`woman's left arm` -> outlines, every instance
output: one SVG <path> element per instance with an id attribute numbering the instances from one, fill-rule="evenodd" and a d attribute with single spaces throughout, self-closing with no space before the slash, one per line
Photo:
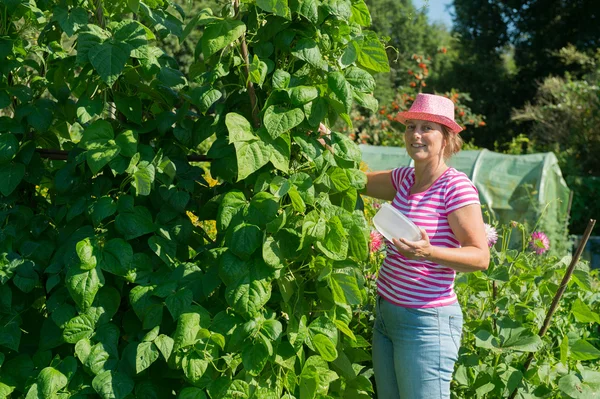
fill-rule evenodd
<path id="1" fill-rule="evenodd" d="M 422 238 L 418 241 L 410 241 L 403 239 L 394 239 L 393 242 L 400 253 L 410 259 L 425 259 L 446 266 L 461 272 L 471 272 L 488 269 L 490 254 L 486 239 L 484 224 L 481 212 L 481 207 L 477 204 L 471 204 L 458 209 L 448 215 L 448 222 L 454 234 L 461 246 L 460 248 L 451 248 L 432 246 L 425 230 L 421 229 Z"/>

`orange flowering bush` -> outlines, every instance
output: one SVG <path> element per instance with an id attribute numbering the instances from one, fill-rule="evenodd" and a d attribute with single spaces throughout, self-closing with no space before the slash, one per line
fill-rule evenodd
<path id="1" fill-rule="evenodd" d="M 411 76 L 411 80 L 407 86 L 401 86 L 391 104 L 384 104 L 379 107 L 378 111 L 374 113 L 363 108 L 354 108 L 351 114 L 354 129 L 342 128 L 352 140 L 360 144 L 365 144 L 385 146 L 404 146 L 402 134 L 404 126 L 395 120 L 397 113 L 408 110 L 418 93 L 422 92 L 427 85 L 426 80 L 430 73 L 431 58 L 414 54 L 412 58 L 407 74 Z M 471 127 L 476 128 L 485 125 L 484 116 L 473 113 L 466 103 L 472 101 L 469 93 L 461 93 L 456 90 L 444 93 L 435 93 L 448 97 L 454 102 L 456 111 L 455 116 L 457 123 L 465 128 Z"/>

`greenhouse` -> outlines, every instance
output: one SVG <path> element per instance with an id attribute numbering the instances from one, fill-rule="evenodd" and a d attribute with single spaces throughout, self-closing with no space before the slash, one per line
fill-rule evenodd
<path id="1" fill-rule="evenodd" d="M 549 231 L 564 229 L 568 212 L 570 191 L 563 178 L 555 155 L 551 152 L 521 155 L 502 154 L 483 149 L 462 151 L 454 155 L 449 161 L 449 165 L 465 173 L 475 184 L 479 192 L 481 201 L 492 212 L 495 219 L 500 223 L 509 223 L 513 220 L 526 222 L 533 227 L 543 213 L 543 226 Z M 401 166 L 410 166 L 412 162 L 404 147 L 388 147 L 361 145 L 362 157 L 368 168 L 374 171 L 390 169 Z"/>

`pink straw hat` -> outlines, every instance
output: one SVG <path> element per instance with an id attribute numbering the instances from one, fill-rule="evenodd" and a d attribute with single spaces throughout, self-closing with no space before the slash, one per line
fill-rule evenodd
<path id="1" fill-rule="evenodd" d="M 399 112 L 396 117 L 396 120 L 405 125 L 407 119 L 416 120 L 424 120 L 441 124 L 449 128 L 454 133 L 458 133 L 463 130 L 461 126 L 456 123 L 454 119 L 454 103 L 448 98 L 436 95 L 419 93 L 408 111 L 404 112 Z"/>

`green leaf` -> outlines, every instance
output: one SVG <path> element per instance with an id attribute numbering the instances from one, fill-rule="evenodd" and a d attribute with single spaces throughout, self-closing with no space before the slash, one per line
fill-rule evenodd
<path id="1" fill-rule="evenodd" d="M 76 244 L 76 250 L 78 257 L 80 261 L 79 268 L 82 270 L 90 270 L 96 267 L 98 263 L 102 260 L 100 248 L 97 247 L 96 243 L 89 238 L 85 238 L 84 240 L 80 241 Z"/>
<path id="2" fill-rule="evenodd" d="M 182 43 L 193 30 L 197 26 L 204 26 L 220 18 L 214 16 L 212 9 L 208 8 L 204 8 L 187 24 L 182 34 L 179 39 L 179 43 Z"/>
<path id="3" fill-rule="evenodd" d="M 127 157 L 133 157 L 137 152 L 137 145 L 138 141 L 137 134 L 130 130 L 126 130 L 117 136 L 115 140 L 120 149 L 120 154 L 121 154 Z"/>
<path id="4" fill-rule="evenodd" d="M 259 227 L 255 225 L 244 223 L 236 226 L 232 230 L 230 238 L 227 239 L 229 249 L 236 255 L 242 259 L 249 259 L 252 254 L 262 245 L 262 233 Z"/>
<path id="5" fill-rule="evenodd" d="M 592 360 L 600 358 L 600 350 L 593 345 L 589 342 L 583 339 L 581 339 L 573 343 L 570 347 L 571 358 L 575 360 L 581 360 L 583 361 L 588 360 Z"/>
<path id="6" fill-rule="evenodd" d="M 158 236 L 153 236 L 148 239 L 148 245 L 153 252 L 166 264 L 170 267 L 175 263 L 176 259 L 177 245 L 175 241 L 166 239 L 162 237 Z"/>
<path id="7" fill-rule="evenodd" d="M 275 139 L 284 133 L 299 125 L 304 119 L 304 112 L 298 108 L 287 110 L 284 108 L 273 106 L 269 106 L 266 110 L 263 118 L 265 126 L 271 138 Z"/>
<path id="8" fill-rule="evenodd" d="M 600 373 L 593 371 L 585 371 L 581 373 L 581 380 L 578 375 L 572 373 L 564 376 L 559 379 L 558 384 L 559 389 L 570 398 L 583 399 L 590 399 L 597 398 L 600 391 Z"/>
<path id="9" fill-rule="evenodd" d="M 89 50 L 101 44 L 103 41 L 111 36 L 107 32 L 98 26 L 93 24 L 88 24 L 85 28 L 86 30 L 78 33 L 77 40 L 77 64 L 81 65 L 86 64 L 89 60 Z"/>
<path id="10" fill-rule="evenodd" d="M 346 323 L 341 320 L 334 320 L 334 323 L 338 329 L 340 331 L 350 338 L 351 340 L 356 342 L 357 340 L 356 336 Z"/>
<path id="11" fill-rule="evenodd" d="M 314 24 L 317 24 L 319 19 L 318 12 L 318 4 L 317 0 L 299 0 L 296 2 L 291 3 L 293 4 L 297 4 L 297 8 L 292 10 L 303 16 L 307 19 Z"/>
<path id="12" fill-rule="evenodd" d="M 271 157 L 271 149 L 263 141 L 257 140 L 252 141 L 234 143 L 237 158 L 238 176 L 237 181 L 243 180 L 269 162 Z"/>
<path id="13" fill-rule="evenodd" d="M 351 4 L 350 0 L 330 0 L 322 5 L 329 14 L 336 16 L 345 21 L 349 21 L 352 14 L 351 8 Z"/>
<path id="14" fill-rule="evenodd" d="M 324 240 L 316 242 L 316 246 L 329 258 L 335 260 L 344 260 L 347 256 L 348 246 L 347 233 L 338 217 L 334 216 L 329 220 L 327 233 Z"/>
<path id="15" fill-rule="evenodd" d="M 351 112 L 352 107 L 353 95 L 353 91 L 351 85 L 346 80 L 344 76 L 341 72 L 333 72 L 328 75 L 328 86 L 332 93 L 332 99 L 342 104 L 347 114 Z"/>
<path id="16" fill-rule="evenodd" d="M 281 69 L 277 69 L 273 74 L 272 80 L 272 84 L 274 89 L 286 89 L 289 85 L 291 77 L 291 75 L 287 72 Z"/>
<path id="17" fill-rule="evenodd" d="M 38 392 L 40 392 L 43 398 L 48 398 L 53 397 L 56 393 L 67 385 L 67 377 L 62 373 L 56 369 L 52 367 L 47 367 L 41 370 L 37 378 Z"/>
<path id="18" fill-rule="evenodd" d="M 541 348 L 543 344 L 540 337 L 528 330 L 519 323 L 512 320 L 506 317 L 498 321 L 499 333 L 501 339 L 502 339 L 501 347 L 504 351 L 505 349 L 527 352 L 536 352 Z"/>
<path id="19" fill-rule="evenodd" d="M 2 165 L 0 168 L 0 193 L 4 196 L 9 196 L 17 187 L 22 180 L 25 175 L 26 168 L 24 164 L 18 163 L 13 163 L 6 165 Z"/>
<path id="20" fill-rule="evenodd" d="M 89 60 L 104 82 L 110 87 L 115 83 L 123 70 L 131 52 L 131 46 L 122 42 L 114 42 L 106 41 L 89 49 L 88 54 Z"/>
<path id="21" fill-rule="evenodd" d="M 329 68 L 322 56 L 319 48 L 317 44 L 314 40 L 308 38 L 304 38 L 297 41 L 295 48 L 292 51 L 292 53 L 295 57 L 308 63 L 312 66 L 319 69 L 326 70 Z"/>
<path id="22" fill-rule="evenodd" d="M 332 362 L 338 357 L 338 353 L 334 345 L 330 339 L 326 336 L 322 334 L 316 334 L 313 338 L 313 343 L 318 352 L 325 361 Z"/>
<path id="23" fill-rule="evenodd" d="M 177 351 L 178 349 L 187 347 L 196 343 L 198 331 L 200 330 L 201 317 L 199 313 L 191 312 L 181 314 L 178 321 L 176 330 L 173 336 L 174 343 L 173 350 Z"/>
<path id="24" fill-rule="evenodd" d="M 248 81 L 255 83 L 262 87 L 266 77 L 268 68 L 266 63 L 260 60 L 257 55 L 254 55 L 253 59 L 249 66 L 248 75 Z"/>
<path id="25" fill-rule="evenodd" d="M 154 340 L 154 343 L 162 355 L 166 362 L 171 355 L 173 349 L 174 343 L 174 339 L 169 336 L 161 334 Z"/>
<path id="26" fill-rule="evenodd" d="M 592 311 L 584 302 L 577 298 L 571 307 L 571 311 L 577 321 L 583 323 L 600 323 L 600 315 Z"/>
<path id="27" fill-rule="evenodd" d="M 127 96 L 123 94 L 119 93 L 114 93 L 114 101 L 118 111 L 122 113 L 126 117 L 128 121 L 131 121 L 139 125 L 142 123 L 142 101 L 139 97 L 133 96 Z"/>
<path id="28" fill-rule="evenodd" d="M 101 263 L 99 265 L 101 269 L 110 273 L 120 276 L 125 276 L 131 267 L 133 260 L 133 251 L 131 245 L 121 238 L 115 238 L 107 242 L 103 248 L 102 259 Z"/>
<path id="29" fill-rule="evenodd" d="M 153 287 L 137 285 L 131 290 L 129 295 L 129 299 L 135 313 L 142 322 L 142 329 L 151 329 L 162 323 L 163 303 L 159 298 L 153 296 Z"/>
<path id="30" fill-rule="evenodd" d="M 133 212 L 121 212 L 116 216 L 115 221 L 116 229 L 123 235 L 126 240 L 130 240 L 146 234 L 154 232 L 156 228 L 152 220 L 152 217 L 147 208 L 139 206 L 134 208 Z"/>
<path id="31" fill-rule="evenodd" d="M 86 153 L 86 159 L 89 166 L 93 174 L 97 174 L 100 170 L 112 160 L 119 155 L 120 149 L 112 139 L 105 147 L 89 150 Z"/>
<path id="32" fill-rule="evenodd" d="M 85 314 L 83 315 L 79 315 L 73 318 L 65 324 L 63 331 L 63 337 L 65 342 L 69 343 L 74 344 L 83 339 L 89 338 L 93 335 L 95 326 L 91 317 Z"/>
<path id="33" fill-rule="evenodd" d="M 1 92 L 0 90 L 0 109 L 2 109 L 8 107 L 10 104 L 11 106 L 12 101 L 11 97 L 8 95 L 6 91 L 2 90 Z"/>
<path id="34" fill-rule="evenodd" d="M 242 362 L 245 370 L 252 375 L 259 375 L 263 369 L 267 362 L 269 357 L 269 353 L 268 349 L 262 340 L 257 340 L 251 345 L 246 345 L 242 352 Z"/>
<path id="35" fill-rule="evenodd" d="M 226 251 L 221 257 L 219 263 L 219 277 L 227 287 L 236 283 L 249 272 L 250 267 L 253 265 L 252 261 L 241 259 L 232 253 L 232 251 Z"/>
<path id="36" fill-rule="evenodd" d="M 0 345 L 4 346 L 18 353 L 20 343 L 21 335 L 20 322 L 20 318 L 16 317 L 6 314 L 8 315 L 0 315 Z"/>
<path id="37" fill-rule="evenodd" d="M 192 104 L 196 105 L 203 114 L 207 114 L 206 113 L 212 105 L 222 97 L 222 93 L 218 90 L 214 89 L 209 86 L 205 86 L 201 87 L 197 87 L 191 90 L 189 94 L 191 99 Z"/>
<path id="38" fill-rule="evenodd" d="M 104 283 L 104 277 L 100 269 L 96 267 L 89 270 L 85 270 L 73 265 L 68 270 L 65 280 L 67 287 L 71 296 L 79 308 L 83 311 L 87 310 L 91 306 L 97 292 Z"/>
<path id="39" fill-rule="evenodd" d="M 218 231 L 225 231 L 234 217 L 243 212 L 247 203 L 244 193 L 238 190 L 231 190 L 225 194 L 222 200 L 217 214 L 216 224 Z"/>
<path id="40" fill-rule="evenodd" d="M 290 10 L 288 6 L 288 0 L 257 0 L 256 5 L 263 10 L 272 13 L 276 15 L 287 19 L 291 19 L 291 14 Z"/>
<path id="41" fill-rule="evenodd" d="M 567 364 L 568 359 L 569 347 L 569 340 L 567 335 L 564 335 L 562 339 L 560 346 L 560 362 L 564 364 Z"/>
<path id="42" fill-rule="evenodd" d="M 319 377 L 317 369 L 313 366 L 305 366 L 302 371 L 299 384 L 300 390 L 300 399 L 312 399 L 316 397 L 317 390 L 319 385 Z"/>
<path id="43" fill-rule="evenodd" d="M 185 375 L 192 383 L 198 383 L 203 376 L 206 371 L 208 367 L 209 363 L 203 356 L 203 354 L 194 351 L 188 353 L 183 359 L 182 363 L 182 367 Z"/>
<path id="44" fill-rule="evenodd" d="M 0 164 L 6 163 L 12 160 L 17 153 L 19 149 L 19 143 L 17 138 L 13 134 L 7 133 L 3 133 L 0 137 Z"/>
<path id="45" fill-rule="evenodd" d="M 288 89 L 289 96 L 293 106 L 298 106 L 303 105 L 311 101 L 312 101 L 318 97 L 319 93 L 317 88 L 312 86 L 299 86 Z"/>
<path id="46" fill-rule="evenodd" d="M 70 37 L 79 30 L 82 26 L 87 25 L 88 21 L 88 14 L 83 8 L 79 7 L 75 7 L 68 10 L 64 7 L 55 7 L 53 16 L 59 24 L 63 31 Z"/>
<path id="47" fill-rule="evenodd" d="M 352 66 L 357 60 L 358 56 L 358 45 L 353 41 L 348 44 L 342 55 L 339 59 L 340 64 L 344 67 Z"/>
<path id="48" fill-rule="evenodd" d="M 183 32 L 182 23 L 178 18 L 158 7 L 151 9 L 144 3 L 140 2 L 139 5 L 139 10 L 141 14 L 146 16 L 153 24 L 155 29 L 161 38 L 166 37 L 169 33 L 174 35 L 179 38 Z"/>
<path id="49" fill-rule="evenodd" d="M 358 51 L 358 64 L 374 72 L 389 72 L 390 70 L 387 54 L 383 45 L 375 33 L 365 35 L 361 40 L 357 41 Z"/>
<path id="50" fill-rule="evenodd" d="M 362 229 L 356 225 L 353 225 L 350 230 L 349 234 L 352 239 L 349 244 L 349 255 L 360 261 L 366 260 L 369 255 L 369 237 L 365 235 Z"/>
<path id="51" fill-rule="evenodd" d="M 336 325 L 328 317 L 324 316 L 320 316 L 312 321 L 308 327 L 309 336 L 311 337 L 311 340 L 317 335 L 321 334 L 324 335 L 336 346 L 338 342 L 338 333 Z"/>
<path id="52" fill-rule="evenodd" d="M 263 227 L 276 218 L 279 210 L 279 203 L 272 194 L 265 192 L 260 192 L 256 194 L 252 198 L 246 212 L 246 221 L 251 224 L 258 226 Z"/>
<path id="53" fill-rule="evenodd" d="M 347 82 L 351 84 L 355 90 L 364 93 L 373 93 L 375 89 L 375 80 L 372 75 L 368 72 L 360 68 L 351 66 L 344 71 L 344 75 Z"/>
<path id="54" fill-rule="evenodd" d="M 159 351 L 155 345 L 151 342 L 142 342 L 137 345 L 136 352 L 136 360 L 135 367 L 138 374 L 148 368 L 152 363 L 158 359 L 159 355 Z"/>
<path id="55" fill-rule="evenodd" d="M 92 381 L 92 385 L 94 389 L 102 399 L 123 399 L 129 395 L 133 391 L 134 383 L 128 375 L 117 371 L 104 371 L 96 376 Z"/>
<path id="56" fill-rule="evenodd" d="M 121 297 L 117 289 L 111 286 L 105 286 L 100 289 L 95 298 L 93 305 L 87 310 L 86 314 L 90 316 L 95 324 L 102 325 L 108 323 L 117 312 L 121 302 Z"/>
<path id="57" fill-rule="evenodd" d="M 336 302 L 343 303 L 350 305 L 358 305 L 362 303 L 360 289 L 359 289 L 354 271 L 350 268 L 343 269 L 336 269 L 334 273 L 332 273 L 329 280 L 333 295 L 333 297 Z"/>
<path id="58" fill-rule="evenodd" d="M 89 355 L 86 360 L 86 365 L 92 373 L 96 375 L 107 370 L 113 370 L 115 367 L 117 362 L 115 358 L 111 358 L 111 356 L 105 348 L 103 343 L 98 343 L 91 347 Z"/>
<path id="59" fill-rule="evenodd" d="M 236 20 L 222 20 L 208 24 L 205 29 L 201 40 L 202 50 L 205 60 L 208 60 L 209 57 L 230 44 L 234 42 L 244 34 L 246 30 L 246 26 L 242 21 Z"/>
<path id="60" fill-rule="evenodd" d="M 358 24 L 364 27 L 369 27 L 371 24 L 371 16 L 366 4 L 363 0 L 357 0 L 352 2 L 352 9 L 351 7 L 352 15 L 350 21 Z"/>
<path id="61" fill-rule="evenodd" d="M 136 195 L 141 195 L 146 196 L 150 194 L 155 178 L 155 167 L 151 164 L 146 161 L 141 161 L 137 166 L 133 175 L 132 185 L 136 191 Z"/>
<path id="62" fill-rule="evenodd" d="M 97 120 L 84 129 L 81 139 L 78 146 L 87 150 L 98 149 L 106 147 L 114 138 L 114 132 L 111 124 L 104 120 Z"/>
<path id="63" fill-rule="evenodd" d="M 117 208 L 117 204 L 110 196 L 104 196 L 99 198 L 89 206 L 88 211 L 90 215 L 95 226 L 98 226 L 105 218 L 112 216 L 116 212 Z"/>
<path id="64" fill-rule="evenodd" d="M 282 333 L 283 329 L 282 324 L 277 320 L 269 319 L 264 322 L 261 328 L 261 332 L 269 339 L 272 341 L 277 341 L 280 337 Z"/>
<path id="65" fill-rule="evenodd" d="M 114 31 L 114 41 L 128 43 L 134 50 L 147 44 L 147 33 L 149 30 L 137 20 L 126 20 L 117 23 L 113 29 Z"/>
<path id="66" fill-rule="evenodd" d="M 231 112 L 226 115 L 225 121 L 229 134 L 229 143 L 243 142 L 256 140 L 257 138 L 253 131 L 252 127 L 250 123 L 246 118 L 239 114 Z"/>
<path id="67" fill-rule="evenodd" d="M 274 142 L 270 143 L 271 153 L 270 161 L 277 169 L 282 171 L 286 173 L 289 171 L 289 167 L 291 154 L 291 141 L 289 135 L 284 133 L 275 140 Z"/>
<path id="68" fill-rule="evenodd" d="M 203 390 L 200 389 L 195 387 L 187 387 L 182 390 L 178 396 L 178 399 L 206 399 L 206 396 Z"/>
<path id="69" fill-rule="evenodd" d="M 248 319 L 255 317 L 270 298 L 271 294 L 271 283 L 265 280 L 253 280 L 249 275 L 245 275 L 237 284 L 228 286 L 225 294 L 227 302 L 236 312 Z"/>
<path id="70" fill-rule="evenodd" d="M 166 298 L 165 303 L 167 308 L 171 314 L 174 320 L 178 320 L 179 316 L 190 307 L 193 299 L 193 294 L 191 290 L 184 287 L 175 293 L 171 294 Z"/>
<path id="71" fill-rule="evenodd" d="M 354 91 L 353 95 L 355 100 L 358 104 L 374 113 L 378 111 L 379 105 L 377 99 L 373 95 Z"/>

